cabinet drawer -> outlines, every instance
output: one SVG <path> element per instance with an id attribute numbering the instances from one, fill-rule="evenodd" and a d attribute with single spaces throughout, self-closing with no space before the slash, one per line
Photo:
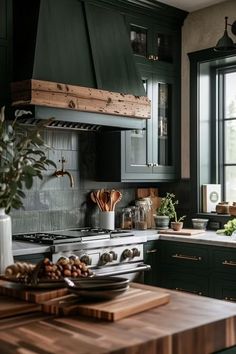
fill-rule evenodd
<path id="1" fill-rule="evenodd" d="M 236 280 L 231 280 L 225 279 L 215 276 L 214 279 L 214 292 L 213 296 L 219 299 L 225 300 L 227 301 L 236 302 Z"/>
<path id="2" fill-rule="evenodd" d="M 151 270 L 147 272 L 144 272 L 144 283 L 150 285 L 159 285 L 159 264 L 160 246 L 159 241 L 148 241 L 144 246 L 144 262 L 147 264 L 151 265 Z"/>
<path id="3" fill-rule="evenodd" d="M 186 269 L 190 266 L 189 271 L 193 268 L 205 268 L 209 266 L 208 249 L 198 245 L 185 245 L 187 243 L 163 242 L 161 257 L 161 262 L 164 264 L 172 264 L 176 266 L 181 266 Z"/>
<path id="4" fill-rule="evenodd" d="M 224 249 L 220 248 L 222 249 L 215 249 L 213 252 L 213 265 L 215 270 L 218 271 L 223 272 L 236 273 L 236 250 L 234 249 Z"/>
<path id="5" fill-rule="evenodd" d="M 162 275 L 161 284 L 161 286 L 167 288 L 175 290 L 187 292 L 198 295 L 207 296 L 208 296 L 208 291 L 209 287 L 208 280 L 203 276 L 205 275 L 199 276 L 198 276 L 183 272 L 177 272 L 173 269 L 171 272 L 169 268 L 169 270 L 165 270 Z"/>

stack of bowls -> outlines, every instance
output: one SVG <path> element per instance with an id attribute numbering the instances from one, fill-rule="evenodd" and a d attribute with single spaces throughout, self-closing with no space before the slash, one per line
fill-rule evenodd
<path id="1" fill-rule="evenodd" d="M 72 281 L 71 279 L 65 277 L 65 281 L 70 292 L 76 294 L 84 299 L 93 300 L 109 300 L 114 298 L 124 293 L 129 287 L 129 280 L 125 278 L 119 277 L 110 277 L 100 276 L 102 277 L 84 278 L 78 279 Z"/>

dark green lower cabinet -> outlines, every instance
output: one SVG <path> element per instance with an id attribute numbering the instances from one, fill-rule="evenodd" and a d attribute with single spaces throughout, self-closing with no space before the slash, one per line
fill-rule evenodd
<path id="1" fill-rule="evenodd" d="M 160 259 L 159 242 L 157 241 L 148 241 L 144 246 L 144 260 L 145 264 L 147 264 L 151 266 L 151 270 L 146 272 L 144 272 L 144 283 L 148 285 L 151 285 L 160 286 L 160 281 L 159 276 L 160 278 L 159 267 L 159 257 Z"/>
<path id="2" fill-rule="evenodd" d="M 187 292 L 199 295 L 211 297 L 227 301 L 236 302 L 236 262 L 235 249 L 228 247 L 215 246 L 193 243 L 162 240 L 146 242 L 144 249 L 144 259 L 146 264 L 150 264 L 152 268 L 151 272 L 146 272 L 144 276 L 144 282 L 147 284 L 175 290 Z"/>
<path id="3" fill-rule="evenodd" d="M 214 354 L 235 354 L 236 352 L 236 346 L 229 348 L 224 350 L 213 353 Z"/>
<path id="4" fill-rule="evenodd" d="M 198 273 L 198 275 L 191 273 L 189 273 L 183 270 L 176 269 L 173 267 L 161 267 L 161 286 L 165 288 L 192 293 L 197 295 L 208 296 L 209 294 L 208 279 L 203 275 L 205 274 Z"/>
<path id="5" fill-rule="evenodd" d="M 236 302 L 236 279 L 224 279 L 226 278 L 222 275 L 218 276 L 217 278 L 217 276 L 213 277 L 212 283 L 213 297 L 217 297 L 216 298 L 228 301 Z"/>

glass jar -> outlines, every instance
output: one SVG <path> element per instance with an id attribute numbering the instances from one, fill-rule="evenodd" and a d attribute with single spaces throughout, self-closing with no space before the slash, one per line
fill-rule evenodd
<path id="1" fill-rule="evenodd" d="M 147 228 L 147 223 L 148 207 L 147 202 L 144 200 L 140 199 L 135 202 L 136 207 L 135 212 L 135 229 L 142 230 L 146 230 Z"/>
<path id="2" fill-rule="evenodd" d="M 124 229 L 132 229 L 132 212 L 131 208 L 130 208 L 126 207 L 128 208 L 124 208 L 122 209 L 121 222 L 121 228 Z"/>

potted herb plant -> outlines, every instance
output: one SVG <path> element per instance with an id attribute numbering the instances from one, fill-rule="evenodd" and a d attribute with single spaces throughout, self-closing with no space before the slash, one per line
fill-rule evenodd
<path id="1" fill-rule="evenodd" d="M 178 231 L 182 230 L 183 226 L 183 221 L 186 216 L 182 216 L 178 218 L 177 215 L 176 210 L 174 213 L 174 221 L 171 222 L 171 229 L 175 230 L 173 231 Z"/>
<path id="2" fill-rule="evenodd" d="M 157 230 L 158 229 L 168 229 L 170 220 L 171 219 L 175 217 L 175 205 L 177 205 L 179 201 L 175 199 L 175 195 L 172 193 L 166 193 L 166 196 L 161 199 L 160 207 L 156 209 L 156 215 L 154 215 L 155 222 Z"/>
<path id="3" fill-rule="evenodd" d="M 4 107 L 2 107 L 0 113 L 0 273 L 2 273 L 9 264 L 13 263 L 12 248 L 12 240 L 11 217 L 8 215 L 12 208 L 17 209 L 23 207 L 23 200 L 25 197 L 24 188 L 29 189 L 32 187 L 34 178 L 37 177 L 43 179 L 42 173 L 48 165 L 52 165 L 56 167 L 55 163 L 47 158 L 45 149 L 48 149 L 41 137 L 40 132 L 43 128 L 45 123 L 39 125 L 28 130 L 17 123 L 17 118 L 23 114 L 28 113 L 24 111 L 16 111 L 16 116 L 14 122 L 8 122 L 5 120 Z"/>

